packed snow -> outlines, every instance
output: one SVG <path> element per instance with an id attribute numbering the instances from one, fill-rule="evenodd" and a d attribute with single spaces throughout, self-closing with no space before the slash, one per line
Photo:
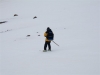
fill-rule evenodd
<path id="1" fill-rule="evenodd" d="M 0 0 L 0 22 L 6 21 L 6 23 L 4 23 L 0 24 L 0 75 L 100 75 L 100 23 L 100 0 Z M 51 48 L 52 51 L 43 52 L 45 40 L 44 33 L 45 32 L 47 27 L 51 28 L 54 34 L 54 41 L 59 45 L 58 47 L 55 43 L 51 42 L 52 50 Z M 14 14 L 18 14 L 18 16 L 14 16 Z M 37 18 L 33 19 L 35 15 Z M 31 36 L 26 36 L 29 35 Z"/>

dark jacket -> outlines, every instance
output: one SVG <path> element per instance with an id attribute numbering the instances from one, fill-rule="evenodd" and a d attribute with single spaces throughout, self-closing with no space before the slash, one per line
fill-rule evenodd
<path id="1" fill-rule="evenodd" d="M 51 41 L 47 39 L 47 36 L 50 31 L 52 31 L 48 26 L 46 33 L 45 31 L 44 36 L 45 37 L 46 37 L 45 41 Z M 53 33 L 54 32 L 52 32 L 52 33 Z"/>

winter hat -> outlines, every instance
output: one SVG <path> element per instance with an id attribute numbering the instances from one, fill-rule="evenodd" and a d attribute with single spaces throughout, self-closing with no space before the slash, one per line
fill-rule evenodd
<path id="1" fill-rule="evenodd" d="M 49 26 L 48 28 L 47 26 L 47 30 L 50 30 Z"/>

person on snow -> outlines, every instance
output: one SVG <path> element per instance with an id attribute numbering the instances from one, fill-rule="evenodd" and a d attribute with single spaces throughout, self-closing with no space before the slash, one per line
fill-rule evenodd
<path id="1" fill-rule="evenodd" d="M 47 27 L 47 31 L 44 33 L 44 37 L 46 37 L 45 40 L 44 48 L 43 52 L 46 52 L 47 45 L 48 47 L 48 51 L 51 51 L 51 45 L 50 44 L 54 37 L 54 35 L 52 31 L 49 27 Z"/>

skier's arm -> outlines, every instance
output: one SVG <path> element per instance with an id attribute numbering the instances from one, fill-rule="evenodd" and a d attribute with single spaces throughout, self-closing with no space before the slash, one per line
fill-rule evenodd
<path id="1" fill-rule="evenodd" d="M 44 37 L 48 36 L 47 35 L 46 31 L 44 34 Z"/>

